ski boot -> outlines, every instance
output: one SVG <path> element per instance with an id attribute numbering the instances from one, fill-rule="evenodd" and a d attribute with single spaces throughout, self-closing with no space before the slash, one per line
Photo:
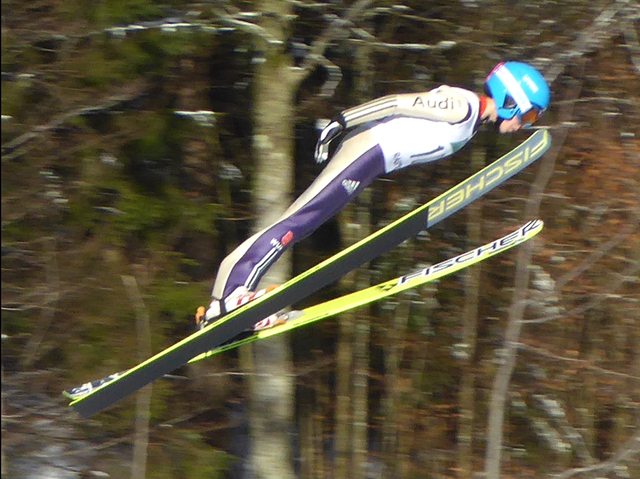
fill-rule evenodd
<path id="1" fill-rule="evenodd" d="M 271 291 L 278 286 L 275 285 L 268 288 L 260 290 L 255 292 L 249 291 L 244 287 L 237 287 L 225 300 L 226 311 L 230 312 Z M 219 318 L 221 313 L 220 302 L 216 299 L 212 299 L 210 306 L 207 310 L 202 306 L 198 307 L 195 317 L 196 325 L 198 329 L 202 329 L 215 321 Z M 253 329 L 256 331 L 272 327 L 283 322 L 279 317 L 282 313 L 276 313 L 256 323 Z"/>
<path id="2" fill-rule="evenodd" d="M 280 312 L 271 315 L 268 317 L 256 323 L 253 327 L 253 331 L 260 331 L 272 328 L 279 325 L 285 324 L 289 317 L 289 313 Z"/>

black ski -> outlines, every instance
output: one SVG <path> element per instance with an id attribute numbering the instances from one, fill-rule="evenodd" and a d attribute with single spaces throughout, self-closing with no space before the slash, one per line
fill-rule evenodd
<path id="1" fill-rule="evenodd" d="M 246 331 L 229 342 L 209 351 L 192 358 L 189 363 L 193 363 L 259 340 L 270 338 L 362 306 L 439 279 L 485 260 L 533 238 L 543 229 L 543 220 L 532 220 L 508 235 L 436 264 L 370 287 L 341 296 L 301 310 L 282 313 L 283 323 L 261 331 Z M 127 371 L 122 371 L 94 381 L 63 391 L 64 395 L 73 401 L 80 399 L 100 387 L 115 380 Z"/>
<path id="2" fill-rule="evenodd" d="M 541 157 L 550 147 L 551 139 L 547 130 L 538 130 L 520 145 L 499 159 L 431 201 L 321 263 L 290 280 L 269 293 L 230 313 L 216 322 L 195 333 L 124 373 L 116 379 L 75 401 L 71 405 L 81 416 L 88 418 L 189 362 L 193 357 L 217 347 L 249 329 L 257 322 L 303 299 L 324 287 L 338 280 L 352 270 L 389 251 L 402 242 L 441 221 L 489 192 Z"/>

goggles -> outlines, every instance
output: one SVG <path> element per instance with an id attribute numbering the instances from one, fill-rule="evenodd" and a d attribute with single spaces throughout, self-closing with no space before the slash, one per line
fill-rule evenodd
<path id="1" fill-rule="evenodd" d="M 518 119 L 523 126 L 529 126 L 536 122 L 542 115 L 543 112 L 539 110 L 535 106 L 531 108 L 531 109 L 524 113 L 517 112 Z"/>
<path id="2" fill-rule="evenodd" d="M 542 115 L 544 111 L 540 109 L 536 106 L 532 104 L 532 108 L 523 113 L 520 110 L 515 101 L 508 95 L 507 95 L 504 103 L 503 108 L 510 109 L 514 110 L 514 116 L 517 116 L 519 121 L 522 125 L 526 127 L 530 126 L 538 120 Z"/>

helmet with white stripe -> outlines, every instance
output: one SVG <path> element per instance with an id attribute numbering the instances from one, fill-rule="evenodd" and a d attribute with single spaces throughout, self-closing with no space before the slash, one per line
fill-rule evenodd
<path id="1" fill-rule="evenodd" d="M 519 62 L 505 62 L 497 65 L 485 80 L 485 93 L 495 101 L 498 117 L 505 120 L 511 119 L 517 115 L 520 121 L 526 126 L 536 121 L 549 106 L 550 92 L 548 85 L 540 73 L 534 68 L 527 64 Z"/>

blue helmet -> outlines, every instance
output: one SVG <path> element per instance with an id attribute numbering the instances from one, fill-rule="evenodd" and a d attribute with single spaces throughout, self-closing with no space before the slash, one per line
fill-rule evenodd
<path id="1" fill-rule="evenodd" d="M 518 62 L 505 62 L 497 65 L 485 80 L 485 91 L 496 103 L 498 117 L 507 120 L 512 119 L 516 114 L 526 127 L 536 121 L 549 106 L 550 96 L 550 90 L 542 75 L 534 68 L 524 63 Z"/>

